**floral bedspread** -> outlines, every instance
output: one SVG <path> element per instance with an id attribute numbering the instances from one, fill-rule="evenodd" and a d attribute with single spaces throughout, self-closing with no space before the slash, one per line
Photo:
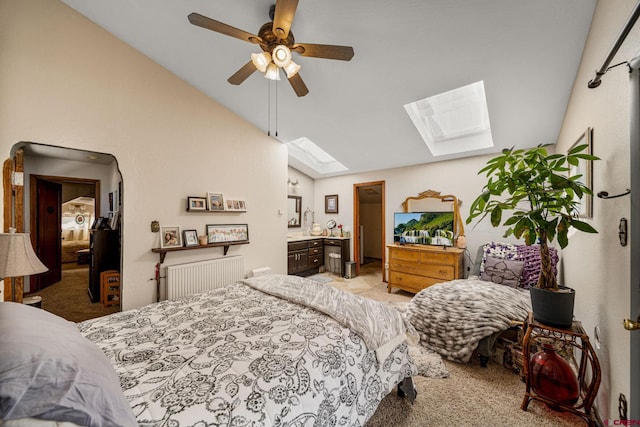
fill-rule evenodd
<path id="1" fill-rule="evenodd" d="M 379 403 L 402 379 L 416 374 L 416 368 L 410 360 L 406 341 L 401 341 L 385 352 L 387 356 L 380 360 L 380 353 L 368 348 L 360 335 L 319 311 L 266 294 L 240 282 L 226 287 L 172 301 L 166 301 L 80 323 L 81 332 L 100 347 L 111 360 L 120 378 L 122 388 L 133 409 L 139 424 L 146 426 L 335 426 L 362 426 L 375 411 Z"/>

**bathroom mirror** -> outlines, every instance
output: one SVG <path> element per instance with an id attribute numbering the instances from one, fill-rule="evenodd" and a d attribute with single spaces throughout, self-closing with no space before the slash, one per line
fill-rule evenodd
<path id="1" fill-rule="evenodd" d="M 289 228 L 301 227 L 301 196 L 293 196 L 289 195 L 288 198 L 288 204 L 287 213 L 288 215 L 287 220 Z"/>

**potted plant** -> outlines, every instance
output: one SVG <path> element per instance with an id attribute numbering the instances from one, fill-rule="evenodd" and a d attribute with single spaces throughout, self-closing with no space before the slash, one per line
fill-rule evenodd
<path id="1" fill-rule="evenodd" d="M 503 237 L 512 235 L 519 239 L 523 238 L 528 246 L 539 242 L 541 265 L 540 275 L 536 287 L 530 288 L 534 318 L 538 321 L 551 326 L 569 327 L 572 321 L 575 290 L 557 284 L 550 255 L 549 246 L 556 238 L 561 248 L 568 246 L 568 232 L 570 228 L 589 233 L 598 233 L 591 225 L 579 219 L 579 204 L 584 194 L 592 194 L 592 190 L 579 180 L 580 175 L 569 177 L 567 173 L 571 165 L 577 165 L 580 160 L 599 160 L 594 156 L 584 152 L 588 144 L 573 147 L 567 154 L 549 154 L 543 145 L 528 149 L 504 149 L 500 155 L 488 161 L 486 166 L 477 173 L 485 173 L 488 179 L 481 194 L 471 204 L 467 224 L 477 217 L 481 220 L 488 215 L 494 228 L 501 225 L 508 227 Z"/>

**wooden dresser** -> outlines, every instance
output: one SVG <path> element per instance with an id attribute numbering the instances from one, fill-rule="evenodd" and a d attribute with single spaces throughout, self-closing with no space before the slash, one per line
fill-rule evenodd
<path id="1" fill-rule="evenodd" d="M 388 293 L 393 288 L 399 288 L 416 294 L 421 290 L 434 284 L 456 279 L 463 277 L 463 256 L 464 250 L 453 247 L 444 248 L 440 246 L 416 245 L 393 245 L 387 245 L 388 251 Z"/>

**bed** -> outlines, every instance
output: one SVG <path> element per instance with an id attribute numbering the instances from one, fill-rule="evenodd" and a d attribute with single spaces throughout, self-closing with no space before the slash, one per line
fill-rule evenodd
<path id="1" fill-rule="evenodd" d="M 502 335 L 509 331 L 508 346 L 517 346 L 517 331 L 513 334 L 515 325 L 524 321 L 531 310 L 528 288 L 537 282 L 540 268 L 539 245 L 517 245 L 498 242 L 488 242 L 478 249 L 474 270 L 468 279 L 460 279 L 433 285 L 416 294 L 408 304 L 406 316 L 419 335 L 421 345 L 440 354 L 450 360 L 462 363 L 468 363 L 475 351 L 484 367 L 491 357 L 509 368 L 519 371 L 518 362 L 508 355 L 505 361 L 504 351 L 510 351 L 500 339 Z M 550 248 L 555 275 L 557 271 L 558 256 L 555 249 Z"/>
<path id="2" fill-rule="evenodd" d="M 41 310 L 12 303 L 0 304 L 0 401 L 6 402 L 0 410 L 0 419 L 56 419 L 82 425 L 139 425 L 154 426 L 217 425 L 250 426 L 364 425 L 375 411 L 380 401 L 399 383 L 406 392 L 413 388 L 410 377 L 418 373 L 408 354 L 407 339 L 411 339 L 412 329 L 398 311 L 386 305 L 296 276 L 267 275 L 241 281 L 221 288 L 171 301 L 166 301 L 80 323 L 76 325 Z M 90 372 L 89 377 L 106 381 L 110 386 L 84 381 L 59 392 L 52 391 L 50 374 L 58 375 L 66 370 Z M 7 360 L 29 358 L 32 351 L 44 353 L 37 361 L 10 374 Z M 78 357 L 88 351 L 55 344 L 63 341 L 60 335 L 71 335 L 89 351 L 91 359 Z M 41 378 L 43 361 L 49 356 L 59 367 Z M 86 407 L 66 395 L 80 393 L 84 402 L 96 402 L 97 408 Z M 30 319 L 46 324 L 43 336 Z M 87 399 L 84 393 L 98 393 L 98 397 Z M 104 360 L 96 362 L 96 348 Z M 72 408 L 61 408 L 61 401 Z M 34 402 L 41 402 L 34 412 Z M 96 363 L 102 368 L 95 373 Z"/>
<path id="3" fill-rule="evenodd" d="M 89 248 L 90 244 L 87 231 L 83 229 L 70 229 L 68 230 L 63 230 L 62 234 L 61 249 L 61 258 L 63 263 L 78 262 L 78 251 Z"/>

